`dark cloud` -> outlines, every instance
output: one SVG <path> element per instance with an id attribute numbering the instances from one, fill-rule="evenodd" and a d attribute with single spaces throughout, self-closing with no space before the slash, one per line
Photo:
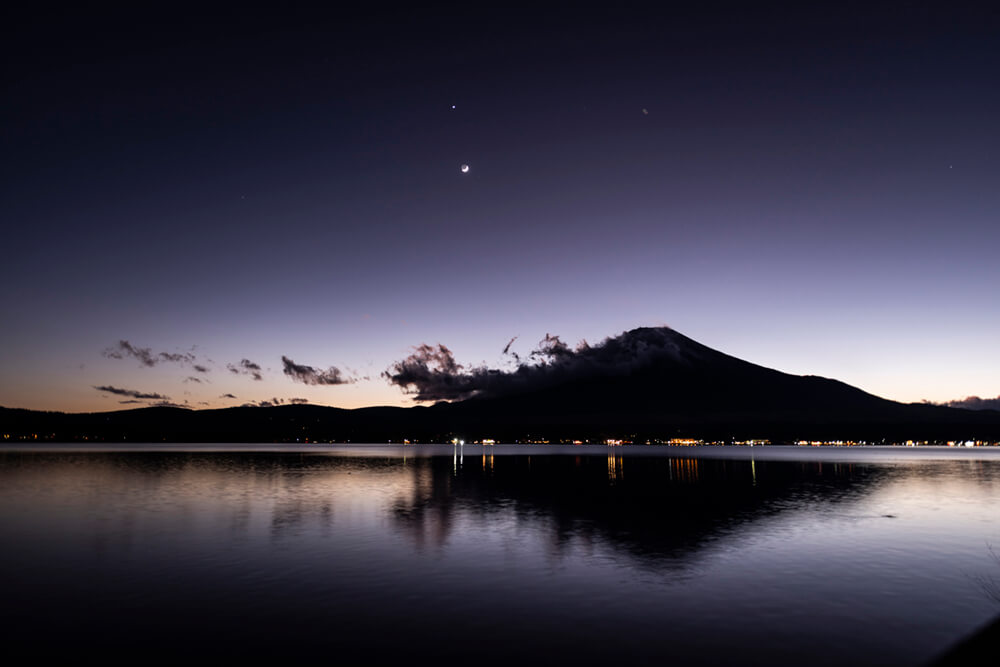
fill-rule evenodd
<path id="1" fill-rule="evenodd" d="M 179 408 L 190 409 L 190 406 L 186 404 L 180 404 L 165 400 L 155 403 L 151 404 L 151 407 L 166 407 Z"/>
<path id="2" fill-rule="evenodd" d="M 569 348 L 567 344 L 562 341 L 559 336 L 546 333 L 545 337 L 540 341 L 537 348 L 530 353 L 530 357 L 542 359 L 558 359 L 564 357 L 572 356 L 575 352 Z M 586 347 L 585 341 L 581 346 Z"/>
<path id="3" fill-rule="evenodd" d="M 974 410 L 1000 410 L 1000 397 L 983 399 L 978 396 L 970 396 L 963 399 L 950 401 L 943 403 L 944 406 Z"/>
<path id="4" fill-rule="evenodd" d="M 303 404 L 308 403 L 308 400 L 304 398 L 295 398 L 285 399 L 277 397 L 272 397 L 274 398 L 243 403 L 240 407 L 273 407 L 281 405 Z"/>
<path id="5" fill-rule="evenodd" d="M 108 385 L 109 386 L 93 386 L 96 390 L 121 396 L 125 396 L 137 399 L 164 400 L 169 400 L 170 397 L 155 393 L 142 392 L 135 390 L 120 388 Z"/>
<path id="6" fill-rule="evenodd" d="M 118 401 L 119 404 L 144 404 L 145 402 L 141 400 L 131 399 L 127 400 Z"/>
<path id="7" fill-rule="evenodd" d="M 208 367 L 199 364 L 195 364 L 191 367 L 197 372 L 202 373 L 208 373 L 209 371 Z"/>
<path id="8" fill-rule="evenodd" d="M 518 336 L 513 336 L 504 347 L 502 351 L 502 355 L 506 355 L 510 353 L 510 349 L 513 343 L 517 340 Z"/>
<path id="9" fill-rule="evenodd" d="M 408 393 L 414 394 L 414 400 L 423 401 L 450 400 L 466 398 L 481 392 L 489 385 L 490 371 L 484 367 L 467 368 L 456 362 L 450 349 L 440 343 L 435 346 L 424 343 L 415 347 L 413 353 L 403 360 L 396 362 L 382 374 L 392 384 L 398 385 Z M 499 378 L 500 370 L 493 373 Z"/>
<path id="10" fill-rule="evenodd" d="M 188 383 L 192 382 L 196 383 L 200 383 L 199 384 L 203 382 L 201 379 L 193 376 L 188 376 L 181 382 Z"/>
<path id="11" fill-rule="evenodd" d="M 345 377 L 339 369 L 332 366 L 324 370 L 305 365 L 297 364 L 286 356 L 282 356 L 284 374 L 296 381 L 311 385 L 337 385 L 354 383 L 355 379 Z"/>
<path id="12" fill-rule="evenodd" d="M 152 367 L 162 362 L 194 364 L 196 357 L 192 352 L 184 353 L 152 352 L 150 348 L 146 348 L 134 346 L 127 340 L 120 340 L 116 346 L 105 349 L 102 353 L 106 358 L 119 359 L 130 357 L 137 359 L 143 366 Z"/>
<path id="13" fill-rule="evenodd" d="M 260 365 L 244 358 L 237 364 L 227 364 L 227 367 L 230 372 L 234 374 L 242 374 L 251 376 L 256 381 L 262 381 L 262 369 Z"/>
<path id="14" fill-rule="evenodd" d="M 528 356 L 531 362 L 521 362 L 512 370 L 491 369 L 484 366 L 465 366 L 457 363 L 451 351 L 443 345 L 419 344 L 410 356 L 393 364 L 382 375 L 391 383 L 400 387 L 419 401 L 458 400 L 479 396 L 485 397 L 538 389 L 552 384 L 590 376 L 624 375 L 659 359 L 684 360 L 697 353 L 689 341 L 667 327 L 638 329 L 605 339 L 601 344 L 591 346 L 585 340 L 572 349 L 557 336 L 548 333 Z M 504 349 L 509 355 L 512 341 Z"/>
<path id="15" fill-rule="evenodd" d="M 511 350 L 512 344 L 517 340 L 518 336 L 513 336 L 504 347 L 501 354 L 504 356 L 509 356 L 513 359 L 515 363 L 519 364 L 521 363 L 521 359 L 520 355 L 516 352 Z"/>
<path id="16" fill-rule="evenodd" d="M 137 348 L 133 346 L 126 340 L 120 340 L 117 347 L 113 347 L 105 349 L 102 354 L 107 358 L 120 359 L 130 356 L 139 360 L 142 364 L 150 367 L 154 366 L 157 362 L 155 355 L 151 352 L 150 348 Z"/>
<path id="17" fill-rule="evenodd" d="M 222 395 L 221 394 L 219 398 L 224 398 L 235 399 L 238 397 L 230 393 L 226 393 Z"/>

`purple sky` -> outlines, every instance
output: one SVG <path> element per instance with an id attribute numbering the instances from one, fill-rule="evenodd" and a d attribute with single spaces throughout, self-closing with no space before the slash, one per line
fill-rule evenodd
<path id="1" fill-rule="evenodd" d="M 664 324 L 723 352 L 786 372 L 831 376 L 890 399 L 935 401 L 1000 394 L 1000 100 L 997 10 L 964 11 L 935 6 L 879 7 L 837 4 L 790 10 L 777 4 L 738 9 L 721 4 L 681 12 L 436 9 L 390 14 L 243 11 L 235 15 L 153 13 L 16 14 L 4 22 L 0 197 L 4 253 L 0 268 L 0 406 L 69 410 L 117 409 L 133 398 L 94 387 L 126 389 L 201 408 L 294 397 L 342 407 L 413 402 L 379 375 L 419 343 L 444 343 L 462 363 L 500 364 L 508 339 L 524 354 L 548 333 L 592 343 L 634 327 Z M 334 366 L 347 384 L 310 385 L 284 372 L 282 357 L 323 372 Z M 227 369 L 245 359 L 260 366 L 260 380 Z M 152 366 L 118 349 L 120 340 L 152 354 Z"/>

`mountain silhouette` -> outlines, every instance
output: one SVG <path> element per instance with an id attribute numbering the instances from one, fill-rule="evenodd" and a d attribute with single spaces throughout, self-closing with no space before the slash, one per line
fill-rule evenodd
<path id="1" fill-rule="evenodd" d="M 191 410 L 166 407 L 149 407 L 117 412 L 72 414 L 0 408 L 0 432 L 14 438 L 59 440 L 255 442 L 266 441 L 448 441 L 454 437 L 504 441 L 620 438 L 641 441 L 685 437 L 715 439 L 770 439 L 778 443 L 801 439 L 835 439 L 868 441 L 1000 439 L 1000 411 L 975 411 L 925 404 L 904 404 L 880 398 L 839 381 L 815 376 L 798 376 L 759 366 L 711 349 L 670 328 L 637 328 L 595 345 L 571 350 L 563 345 L 555 347 L 544 362 L 507 372 L 480 373 L 483 381 L 467 375 L 459 378 L 473 397 L 424 407 L 371 407 L 350 410 L 312 405 Z M 437 373 L 426 381 L 455 384 L 456 379 Z"/>
<path id="2" fill-rule="evenodd" d="M 796 376 L 760 366 L 711 349 L 667 327 L 635 329 L 608 340 L 598 348 L 573 353 L 568 361 L 558 360 L 538 388 L 495 397 L 474 398 L 440 407 L 453 415 L 462 427 L 489 424 L 500 429 L 508 421 L 536 429 L 549 427 L 561 431 L 575 427 L 620 433 L 689 432 L 712 437 L 792 437 L 857 438 L 901 437 L 912 429 L 911 439 L 924 439 L 949 433 L 970 435 L 978 427 L 996 434 L 1000 413 L 993 411 L 978 416 L 967 411 L 926 404 L 904 404 L 881 398 L 839 381 L 815 376 Z"/>

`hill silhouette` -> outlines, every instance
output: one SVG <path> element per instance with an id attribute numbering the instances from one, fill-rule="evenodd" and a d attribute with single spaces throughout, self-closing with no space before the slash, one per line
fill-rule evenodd
<path id="1" fill-rule="evenodd" d="M 430 366 L 421 359 L 400 362 L 389 379 L 423 396 L 469 396 L 461 400 L 441 401 L 429 407 L 371 407 L 351 410 L 313 405 L 291 405 L 200 410 L 166 407 L 149 407 L 117 412 L 72 414 L 0 408 L 0 431 L 15 439 L 136 441 L 219 442 L 322 441 L 380 442 L 494 438 L 499 441 L 624 438 L 642 441 L 683 437 L 718 439 L 766 438 L 776 442 L 804 439 L 850 439 L 866 441 L 1000 439 L 1000 411 L 975 411 L 924 404 L 903 404 L 878 397 L 839 381 L 815 376 L 797 376 L 759 366 L 713 350 L 667 327 L 634 329 L 596 345 L 570 349 L 553 337 L 543 362 L 534 365 L 522 364 L 510 372 L 463 368 L 452 362 Z"/>

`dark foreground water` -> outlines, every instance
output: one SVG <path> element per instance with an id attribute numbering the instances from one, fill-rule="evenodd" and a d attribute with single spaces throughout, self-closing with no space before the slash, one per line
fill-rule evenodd
<path id="1" fill-rule="evenodd" d="M 133 447 L 109 452 L 66 448 L 0 450 L 0 608 L 5 654 L 27 650 L 34 661 L 52 657 L 136 663 L 169 659 L 200 663 L 247 657 L 349 664 L 618 664 L 922 665 L 1000 613 L 998 594 L 1000 541 L 1000 450 L 730 448 L 466 447 L 315 447 L 303 448 Z"/>

